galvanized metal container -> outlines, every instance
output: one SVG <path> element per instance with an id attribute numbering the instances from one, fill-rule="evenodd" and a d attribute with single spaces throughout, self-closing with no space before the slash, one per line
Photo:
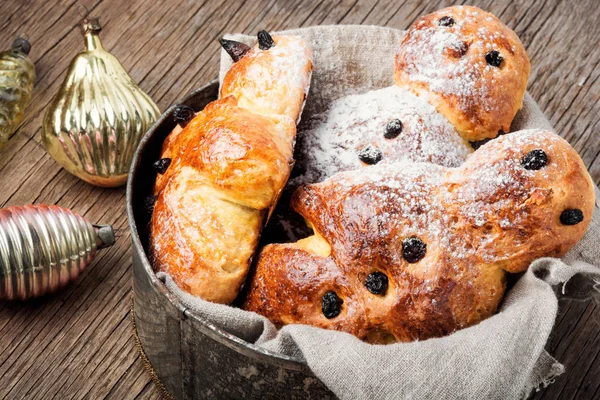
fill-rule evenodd
<path id="1" fill-rule="evenodd" d="M 176 125 L 171 114 L 175 107 L 171 107 L 157 121 L 142 139 L 133 161 L 127 187 L 127 209 L 133 245 L 134 326 L 141 349 L 161 386 L 177 399 L 199 399 L 203 398 L 234 399 L 272 399 L 303 398 L 326 399 L 335 397 L 311 371 L 303 360 L 274 353 L 242 340 L 218 328 L 187 309 L 173 296 L 156 276 L 148 259 L 148 225 L 150 217 L 143 207 L 144 197 L 150 194 L 156 176 L 151 164 L 158 159 L 163 141 Z M 179 104 L 187 105 L 198 111 L 217 98 L 218 84 L 215 80 L 184 98 Z"/>

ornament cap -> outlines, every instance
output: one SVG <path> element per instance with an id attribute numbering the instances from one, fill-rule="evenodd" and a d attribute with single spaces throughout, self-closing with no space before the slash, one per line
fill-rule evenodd
<path id="1" fill-rule="evenodd" d="M 102 30 L 100 23 L 98 18 L 93 18 L 89 17 L 89 10 L 84 5 L 80 5 L 77 9 L 79 14 L 82 18 L 80 25 L 81 30 L 84 35 L 90 32 L 98 32 Z"/>
<path id="2" fill-rule="evenodd" d="M 29 54 L 31 49 L 31 45 L 26 35 L 20 35 L 13 41 L 12 45 L 12 49 L 15 51 L 21 52 L 27 55 Z"/>
<path id="3" fill-rule="evenodd" d="M 99 239 L 101 243 L 98 245 L 98 249 L 101 249 L 112 246 L 115 242 L 115 234 L 112 226 L 108 225 L 93 225 L 96 230 Z"/>
<path id="4" fill-rule="evenodd" d="M 102 29 L 98 18 L 90 18 L 86 17 L 81 21 L 80 26 L 81 30 L 83 34 L 87 34 L 89 32 L 100 32 Z"/>

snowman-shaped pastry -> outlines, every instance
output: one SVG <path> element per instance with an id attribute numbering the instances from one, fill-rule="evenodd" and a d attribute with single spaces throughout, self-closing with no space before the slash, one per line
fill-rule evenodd
<path id="1" fill-rule="evenodd" d="M 405 35 L 395 59 L 395 86 L 336 100 L 319 123 L 301 134 L 298 162 L 301 172 L 291 184 L 301 185 L 291 199 L 292 207 L 308 222 L 313 234 L 293 243 L 270 244 L 261 249 L 244 307 L 267 317 L 278 325 L 300 323 L 348 332 L 373 343 L 418 340 L 441 336 L 474 324 L 492 315 L 503 297 L 507 272 L 523 272 L 534 259 L 544 256 L 563 256 L 583 235 L 591 219 L 594 200 L 593 184 L 579 155 L 558 135 L 542 130 L 520 131 L 494 139 L 473 153 L 469 142 L 487 140 L 509 130 L 514 116 L 521 107 L 530 67 L 526 53 L 516 34 L 490 14 L 474 7 L 458 6 L 444 9 L 418 19 Z"/>
<path id="2" fill-rule="evenodd" d="M 409 30 L 401 43 L 395 59 L 395 85 L 361 94 L 343 97 L 333 102 L 325 112 L 313 118 L 309 127 L 298 135 L 295 153 L 296 165 L 279 208 L 274 216 L 267 233 L 286 230 L 287 239 L 296 240 L 305 232 L 302 222 L 294 221 L 294 215 L 286 212 L 287 204 L 294 190 L 303 184 L 319 182 L 339 172 L 358 169 L 375 164 L 390 164 L 402 161 L 426 162 L 448 167 L 456 167 L 462 164 L 473 150 L 472 143 L 495 137 L 501 132 L 508 132 L 514 116 L 521 107 L 530 70 L 530 64 L 524 47 L 515 33 L 494 16 L 475 7 L 459 6 L 444 9 L 420 18 Z"/>

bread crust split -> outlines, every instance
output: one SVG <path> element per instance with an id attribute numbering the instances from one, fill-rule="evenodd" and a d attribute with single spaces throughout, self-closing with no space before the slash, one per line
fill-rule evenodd
<path id="1" fill-rule="evenodd" d="M 474 153 L 457 169 L 422 163 L 379 165 L 338 174 L 322 183 L 307 185 L 298 189 L 292 201 L 293 208 L 304 217 L 313 228 L 316 235 L 295 243 L 271 244 L 264 247 L 258 259 L 256 274 L 251 284 L 244 308 L 262 314 L 277 324 L 303 323 L 329 329 L 342 330 L 374 343 L 419 340 L 445 335 L 483 320 L 495 312 L 504 294 L 506 272 L 523 272 L 534 259 L 544 256 L 561 257 L 583 236 L 590 222 L 595 199 L 592 181 L 580 157 L 568 143 L 553 133 L 537 130 L 527 130 L 503 136 L 488 143 Z M 323 296 L 332 291 L 341 299 L 340 314 L 332 318 L 325 317 Z M 387 279 L 387 290 L 381 294 L 373 294 L 366 283 L 369 275 L 382 272 Z M 563 211 L 573 209 L 581 210 L 584 220 L 572 225 L 563 223 Z M 547 157 L 547 164 L 526 162 L 529 153 L 541 149 Z M 409 243 L 421 242 L 425 247 L 408 248 L 407 239 L 414 239 Z"/>
<path id="2" fill-rule="evenodd" d="M 164 142 L 160 158 L 171 158 L 168 169 L 157 177 L 154 192 L 156 199 L 151 222 L 151 258 L 156 271 L 166 271 L 182 289 L 206 300 L 219 303 L 230 303 L 235 299 L 244 280 L 261 231 L 289 176 L 293 162 L 293 148 L 296 132 L 295 121 L 299 119 L 308 89 L 312 67 L 311 50 L 299 37 L 273 37 L 275 46 L 263 51 L 257 45 L 235 63 L 225 78 L 219 99 L 209 104 L 184 127 L 178 126 Z"/>

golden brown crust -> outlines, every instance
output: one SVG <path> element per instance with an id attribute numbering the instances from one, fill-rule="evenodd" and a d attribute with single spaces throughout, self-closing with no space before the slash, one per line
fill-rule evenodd
<path id="1" fill-rule="evenodd" d="M 169 273 L 180 286 L 189 292 L 210 301 L 228 303 L 234 300 L 246 274 L 248 261 L 254 252 L 266 212 L 286 181 L 291 169 L 295 123 L 283 115 L 283 121 L 274 121 L 270 118 L 250 112 L 237 106 L 235 98 L 229 97 L 212 102 L 201 112 L 171 141 L 167 141 L 161 159 L 170 154 L 172 163 L 155 187 L 158 197 L 152 220 L 152 253 L 155 269 Z"/>
<path id="2" fill-rule="evenodd" d="M 296 57 L 295 62 L 303 62 L 304 66 L 311 65 L 303 41 L 295 39 L 293 48 L 288 47 L 286 38 L 279 38 L 275 47 L 268 50 L 254 50 L 254 55 L 245 55 L 226 76 L 226 85 L 232 93 L 209 104 L 182 129 L 179 125 L 164 142 L 160 158 L 171 158 L 171 163 L 165 172 L 157 177 L 153 193 L 157 198 L 152 216 L 150 248 L 154 269 L 168 273 L 182 289 L 206 300 L 221 303 L 230 303 L 235 299 L 244 280 L 262 228 L 269 213 L 276 202 L 289 176 L 293 162 L 293 147 L 296 131 L 295 121 L 301 108 L 309 80 L 310 70 L 296 70 L 303 76 L 285 77 L 277 75 L 283 61 L 274 58 Z M 251 72 L 255 62 L 262 75 L 271 73 L 280 79 L 268 87 L 253 84 Z M 281 98 L 283 88 L 294 87 L 297 80 L 305 85 L 301 92 L 289 91 Z M 247 99 L 261 97 L 264 102 L 252 102 Z"/>
<path id="3" fill-rule="evenodd" d="M 220 96 L 224 97 L 232 95 L 238 99 L 239 106 L 254 112 L 265 114 L 284 114 L 297 121 L 302 111 L 308 90 L 312 69 L 312 52 L 300 37 L 290 36 L 273 36 L 275 46 L 267 51 L 260 50 L 257 45 L 232 66 L 223 80 L 220 91 Z"/>
<path id="4" fill-rule="evenodd" d="M 496 137 L 499 131 L 509 132 L 513 118 L 521 107 L 530 71 L 530 63 L 524 47 L 516 34 L 493 15 L 475 7 L 467 6 L 456 6 L 443 9 L 420 18 L 409 29 L 400 46 L 395 63 L 395 80 L 397 85 L 408 89 L 418 95 L 427 97 L 429 102 L 451 122 L 464 139 L 474 141 Z M 486 54 L 496 50 L 502 59 L 498 67 L 486 62 Z"/>
<path id="5" fill-rule="evenodd" d="M 505 287 L 505 272 L 523 272 L 534 259 L 544 256 L 563 256 L 583 235 L 591 219 L 594 201 L 593 184 L 580 157 L 563 139 L 547 131 L 529 130 L 507 135 L 492 141 L 475 152 L 462 167 L 452 169 L 428 164 L 402 164 L 368 167 L 358 171 L 339 174 L 324 182 L 299 188 L 294 197 L 293 206 L 314 228 L 316 236 L 294 244 L 270 245 L 264 248 L 258 260 L 256 273 L 245 304 L 246 309 L 263 314 L 278 324 L 307 323 L 324 328 L 339 329 L 370 341 L 406 341 L 441 336 L 476 323 L 492 315 L 502 298 Z M 343 300 L 342 312 L 338 317 L 327 319 L 320 310 L 323 293 L 332 290 Z M 365 287 L 367 276 L 376 271 L 383 272 L 390 282 L 385 295 L 372 294 Z M 427 246 L 421 260 L 410 263 L 403 251 L 403 242 L 415 236 Z M 540 148 L 547 156 L 547 164 L 538 169 L 526 169 L 522 163 L 527 154 Z M 574 225 L 561 224 L 561 213 L 568 209 L 582 210 L 584 220 Z M 345 307 L 364 311 L 363 319 L 351 313 L 345 312 Z M 275 302 L 276 293 L 286 293 L 284 302 Z M 305 285 L 319 289 L 304 291 Z M 305 310 L 299 315 L 293 310 Z"/>
<path id="6" fill-rule="evenodd" d="M 331 258 L 323 258 L 315 254 L 298 249 L 288 244 L 273 244 L 264 247 L 260 257 L 263 264 L 269 266 L 269 271 L 264 273 L 272 274 L 271 285 L 263 286 L 261 279 L 256 279 L 251 282 L 250 292 L 253 293 L 252 300 L 254 304 L 253 310 L 259 310 L 268 318 L 270 310 L 278 316 L 272 320 L 280 325 L 298 322 L 311 325 L 321 326 L 326 328 L 347 331 L 360 331 L 366 324 L 362 302 L 357 297 L 354 286 L 340 271 Z M 316 302 L 311 299 L 321 299 L 326 292 L 331 290 L 335 291 L 340 296 L 344 298 L 345 304 L 342 312 L 338 318 L 327 320 L 321 315 L 321 301 Z M 327 323 L 326 327 L 320 324 L 323 319 Z M 270 251 L 275 247 L 277 251 Z"/>

